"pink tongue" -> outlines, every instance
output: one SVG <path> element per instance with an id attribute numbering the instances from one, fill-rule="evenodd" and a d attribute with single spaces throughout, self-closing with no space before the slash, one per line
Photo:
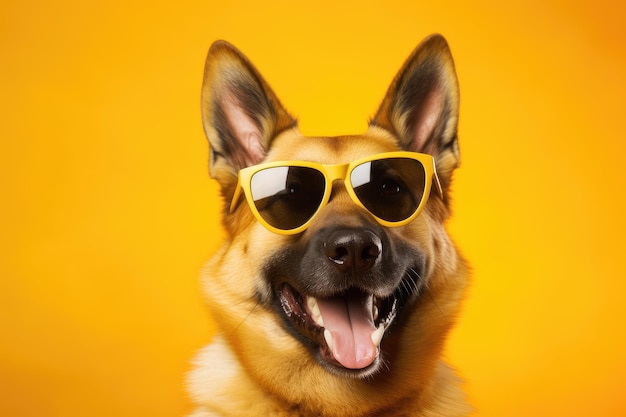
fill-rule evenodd
<path id="1" fill-rule="evenodd" d="M 362 369 L 372 364 L 377 354 L 377 348 L 371 340 L 371 335 L 376 329 L 373 322 L 372 312 L 371 297 L 345 297 L 347 298 L 316 299 L 324 322 L 324 327 L 331 332 L 333 339 L 332 353 L 335 359 L 347 369 Z"/>

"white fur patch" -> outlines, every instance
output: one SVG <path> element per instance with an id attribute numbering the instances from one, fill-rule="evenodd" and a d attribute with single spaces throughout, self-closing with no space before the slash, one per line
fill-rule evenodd
<path id="1" fill-rule="evenodd" d="M 189 373 L 188 378 L 189 391 L 194 401 L 200 404 L 213 400 L 224 395 L 230 383 L 238 372 L 239 365 L 236 359 L 231 352 L 224 341 L 220 336 L 216 336 L 211 344 L 202 349 L 194 359 L 193 362 L 195 369 Z"/>

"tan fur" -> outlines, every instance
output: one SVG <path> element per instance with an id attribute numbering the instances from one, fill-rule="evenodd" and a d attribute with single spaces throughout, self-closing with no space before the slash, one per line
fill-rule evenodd
<path id="1" fill-rule="evenodd" d="M 294 237 L 271 233 L 256 221 L 243 200 L 232 214 L 225 210 L 226 241 L 205 267 L 202 274 L 202 285 L 212 317 L 217 325 L 217 332 L 212 343 L 197 355 L 189 380 L 190 392 L 197 408 L 191 417 L 228 416 L 326 416 L 331 417 L 382 416 L 461 417 L 471 412 L 454 372 L 440 360 L 446 336 L 454 324 L 467 283 L 467 267 L 444 229 L 444 222 L 449 214 L 447 202 L 432 195 L 426 208 L 410 225 L 387 229 L 392 238 L 408 242 L 423 251 L 428 259 L 428 286 L 402 324 L 383 341 L 386 365 L 374 375 L 361 379 L 334 375 L 319 365 L 306 348 L 287 331 L 275 311 L 263 303 L 273 295 L 262 269 L 263 261 L 270 259 L 293 242 Z M 342 163 L 373 154 L 412 147 L 400 135 L 412 135 L 398 131 L 398 123 L 405 130 L 411 128 L 398 119 L 410 116 L 386 113 L 392 105 L 397 78 L 369 130 L 364 135 L 329 138 L 304 138 L 290 123 L 282 107 L 272 110 L 282 119 L 277 122 L 275 116 L 266 116 L 253 134 L 266 152 L 262 157 L 264 161 L 291 160 L 306 160 L 329 164 Z M 443 94 L 452 98 L 453 116 L 438 134 L 443 135 L 441 153 L 434 148 L 434 138 L 429 142 L 443 169 L 443 182 L 448 185 L 453 168 L 458 164 L 458 148 L 448 148 L 446 141 L 456 143 L 456 114 L 458 110 L 458 93 L 452 65 L 439 39 L 427 45 L 443 56 L 445 91 L 436 90 L 433 94 Z M 244 162 L 223 155 L 221 142 L 210 115 L 205 112 L 205 127 L 212 149 L 212 175 L 220 182 L 227 208 L 236 182 L 233 166 Z M 305 242 L 319 230 L 330 226 L 340 218 L 348 225 L 360 209 L 349 199 L 343 186 L 335 185 L 332 199 L 308 230 L 296 238 Z M 220 45 L 219 55 L 227 55 L 226 60 L 209 54 L 203 103 L 210 111 L 215 101 L 215 89 L 220 90 L 224 73 L 214 74 L 218 65 L 229 67 L 228 76 L 236 77 L 238 69 L 232 69 L 234 53 Z M 257 72 L 248 68 L 245 76 L 253 75 L 275 106 L 278 101 Z M 432 124 L 415 128 L 418 135 L 435 128 Z M 434 106 L 427 102 L 427 108 L 443 107 L 442 102 Z M 239 56 L 247 66 L 251 66 L 244 56 Z M 251 121 L 245 121 L 244 126 L 255 126 Z"/>

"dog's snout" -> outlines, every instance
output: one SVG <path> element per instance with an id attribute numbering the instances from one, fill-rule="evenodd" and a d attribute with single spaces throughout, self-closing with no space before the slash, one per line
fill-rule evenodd
<path id="1" fill-rule="evenodd" d="M 327 257 L 340 272 L 347 273 L 361 273 L 367 271 L 373 267 L 381 256 L 382 250 L 382 243 L 380 238 L 375 234 L 368 230 L 345 229 L 334 231 L 324 243 L 324 250 Z"/>

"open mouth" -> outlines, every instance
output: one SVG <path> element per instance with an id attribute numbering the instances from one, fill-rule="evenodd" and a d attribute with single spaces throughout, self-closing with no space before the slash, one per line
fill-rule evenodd
<path id="1" fill-rule="evenodd" d="M 327 367 L 344 375 L 363 377 L 377 370 L 380 359 L 380 345 L 386 333 L 396 316 L 398 307 L 398 298 L 393 294 L 384 298 L 379 298 L 354 287 L 336 296 L 318 298 L 300 293 L 288 284 L 283 284 L 278 290 L 281 307 L 294 328 L 319 349 L 319 358 Z"/>

